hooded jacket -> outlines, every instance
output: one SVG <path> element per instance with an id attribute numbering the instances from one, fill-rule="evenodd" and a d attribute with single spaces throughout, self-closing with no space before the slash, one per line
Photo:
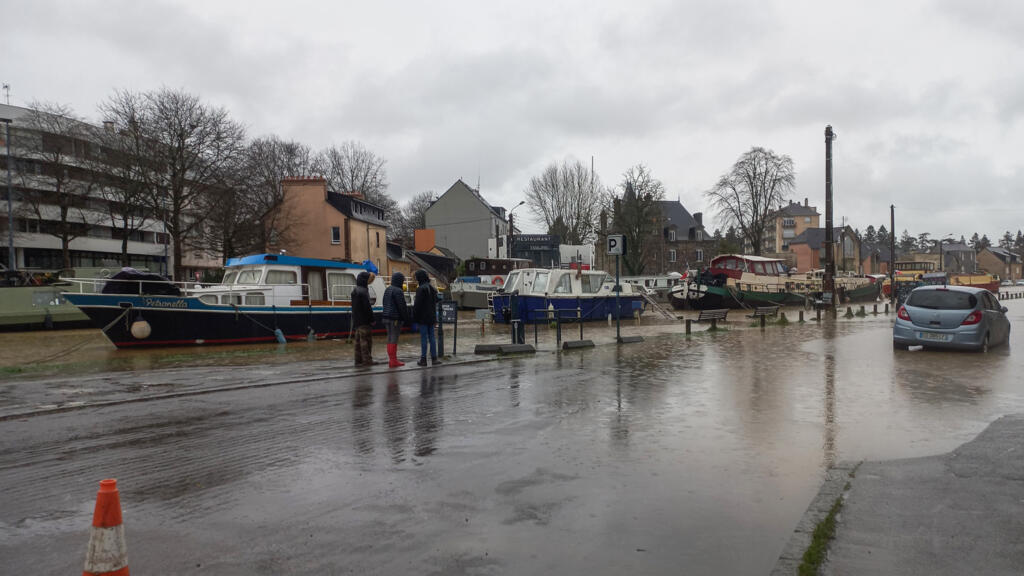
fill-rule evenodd
<path id="1" fill-rule="evenodd" d="M 364 271 L 357 275 L 355 288 L 351 291 L 352 325 L 353 329 L 363 326 L 372 326 L 374 320 L 372 306 L 368 288 L 368 284 L 370 276 L 369 272 Z"/>
<path id="2" fill-rule="evenodd" d="M 429 277 L 424 270 L 417 270 L 415 277 L 419 285 L 416 291 L 413 310 L 413 321 L 419 324 L 432 325 L 436 323 L 437 317 L 436 313 L 437 291 L 430 282 Z"/>
<path id="3" fill-rule="evenodd" d="M 405 278 L 401 272 L 394 272 L 391 278 L 391 283 L 384 292 L 383 307 L 383 318 L 391 320 L 399 320 L 405 323 L 411 323 L 411 315 L 405 300 L 403 285 Z"/>

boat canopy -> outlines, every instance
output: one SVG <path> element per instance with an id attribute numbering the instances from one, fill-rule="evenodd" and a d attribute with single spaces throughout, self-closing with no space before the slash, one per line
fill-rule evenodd
<path id="1" fill-rule="evenodd" d="M 282 254 L 257 254 L 243 257 L 227 259 L 226 267 L 269 264 L 328 268 L 368 270 L 367 266 L 363 264 L 348 263 L 321 259 L 296 257 Z"/>

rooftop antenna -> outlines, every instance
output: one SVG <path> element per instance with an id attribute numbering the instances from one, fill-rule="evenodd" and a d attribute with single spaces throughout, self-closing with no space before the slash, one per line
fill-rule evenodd
<path id="1" fill-rule="evenodd" d="M 10 86 L 8 83 L 2 83 L 2 88 L 5 94 L 5 102 L 8 106 L 10 102 L 9 100 Z"/>

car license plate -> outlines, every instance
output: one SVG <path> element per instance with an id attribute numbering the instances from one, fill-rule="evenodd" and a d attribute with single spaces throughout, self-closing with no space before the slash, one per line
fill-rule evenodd
<path id="1" fill-rule="evenodd" d="M 917 337 L 921 340 L 943 342 L 949 341 L 949 335 L 937 333 L 927 332 L 919 332 Z"/>

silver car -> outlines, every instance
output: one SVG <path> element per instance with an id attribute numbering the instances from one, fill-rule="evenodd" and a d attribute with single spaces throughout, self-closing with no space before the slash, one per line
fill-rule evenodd
<path id="1" fill-rule="evenodd" d="M 898 311 L 893 331 L 893 347 L 919 346 L 979 350 L 985 352 L 991 347 L 1008 342 L 1011 324 L 1005 315 L 1007 311 L 989 291 L 981 288 L 954 286 L 927 285 L 915 288 Z"/>

